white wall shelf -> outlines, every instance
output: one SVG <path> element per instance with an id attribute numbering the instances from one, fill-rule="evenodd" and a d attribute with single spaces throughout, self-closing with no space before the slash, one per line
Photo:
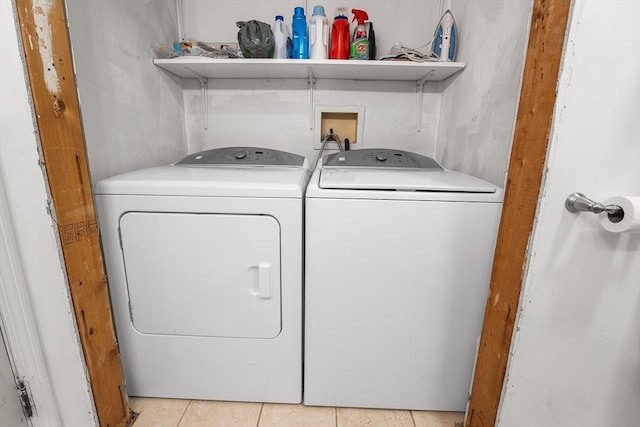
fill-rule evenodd
<path id="1" fill-rule="evenodd" d="M 167 71 L 182 78 L 194 78 L 203 77 L 209 79 L 305 79 L 311 77 L 319 79 L 409 81 L 441 81 L 454 74 L 464 68 L 465 64 L 460 62 L 433 62 L 389 61 L 321 60 L 263 59 L 216 59 L 200 57 L 183 58 L 159 59 L 154 60 L 154 64 Z"/>
<path id="2" fill-rule="evenodd" d="M 314 90 L 316 79 L 360 80 L 379 81 L 415 81 L 417 97 L 417 132 L 421 129 L 420 118 L 422 107 L 423 87 L 427 81 L 441 81 L 463 69 L 466 63 L 458 62 L 422 62 L 386 60 L 388 61 L 330 60 L 257 59 L 217 59 L 201 57 L 182 57 L 170 59 L 154 59 L 155 65 L 181 78 L 199 80 L 202 92 L 203 110 L 203 122 L 205 131 L 208 127 L 208 79 L 307 79 L 309 92 L 310 129 L 314 129 Z"/>

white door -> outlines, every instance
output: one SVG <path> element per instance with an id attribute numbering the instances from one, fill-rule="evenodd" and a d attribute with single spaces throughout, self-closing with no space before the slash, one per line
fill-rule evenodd
<path id="1" fill-rule="evenodd" d="M 637 0 L 615 1 L 577 0 L 573 9 L 560 77 L 544 185 L 541 192 L 536 223 L 530 246 L 521 299 L 521 305 L 511 349 L 511 358 L 498 417 L 498 426 L 582 426 L 637 426 L 640 419 L 640 234 L 612 234 L 602 229 L 597 215 L 589 213 L 573 214 L 564 209 L 565 197 L 574 192 L 581 192 L 599 202 L 616 195 L 640 196 L 640 4 Z"/>
<path id="2" fill-rule="evenodd" d="M 131 321 L 138 332 L 150 334 L 271 339 L 281 332 L 280 264 L 280 226 L 275 218 L 265 215 L 235 215 L 146 212 L 128 212 L 119 219 L 129 298 Z"/>
<path id="3" fill-rule="evenodd" d="M 10 364 L 8 353 L 5 344 L 3 335 L 0 333 L 0 426 L 28 426 L 27 421 L 23 414 L 15 381 L 12 368 Z"/>

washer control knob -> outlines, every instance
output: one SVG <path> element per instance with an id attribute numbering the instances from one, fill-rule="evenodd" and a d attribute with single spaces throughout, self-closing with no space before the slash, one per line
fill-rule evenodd
<path id="1" fill-rule="evenodd" d="M 375 156 L 377 161 L 386 161 L 388 158 L 388 154 L 384 152 L 377 152 Z"/>
<path id="2" fill-rule="evenodd" d="M 237 159 L 242 159 L 246 157 L 246 152 L 244 151 L 239 150 L 234 153 L 234 157 Z"/>

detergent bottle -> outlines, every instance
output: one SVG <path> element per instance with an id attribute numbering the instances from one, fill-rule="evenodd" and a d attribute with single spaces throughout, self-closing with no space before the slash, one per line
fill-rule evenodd
<path id="1" fill-rule="evenodd" d="M 285 59 L 289 57 L 288 53 L 287 46 L 289 35 L 286 27 L 284 23 L 284 17 L 278 14 L 275 18 L 275 23 L 273 31 L 274 35 L 274 42 L 275 42 L 273 58 L 276 59 Z"/>
<path id="2" fill-rule="evenodd" d="M 347 13 L 347 8 L 341 7 L 336 9 L 336 15 L 332 25 L 331 38 L 331 46 L 329 56 L 330 59 L 348 59 L 349 57 L 350 36 L 349 31 L 349 21 L 346 15 Z"/>
<path id="3" fill-rule="evenodd" d="M 325 14 L 323 6 L 315 6 L 310 20 L 309 29 L 309 38 L 310 50 L 309 55 L 311 59 L 327 59 L 328 55 L 328 44 L 329 34 L 328 21 Z"/>
<path id="4" fill-rule="evenodd" d="M 358 9 L 351 9 L 354 16 L 352 21 L 357 21 L 357 25 L 354 31 L 350 49 L 350 59 L 365 60 L 369 60 L 369 40 L 364 21 L 368 19 L 368 15 L 365 11 Z"/>
<path id="5" fill-rule="evenodd" d="M 293 47 L 292 58 L 297 59 L 309 59 L 308 29 L 303 7 L 295 7 L 292 24 Z"/>

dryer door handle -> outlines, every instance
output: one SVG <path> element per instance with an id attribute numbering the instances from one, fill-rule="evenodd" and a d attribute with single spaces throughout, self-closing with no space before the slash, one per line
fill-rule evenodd
<path id="1" fill-rule="evenodd" d="M 271 262 L 259 262 L 258 267 L 258 296 L 262 299 L 266 300 L 271 299 L 272 266 Z"/>

